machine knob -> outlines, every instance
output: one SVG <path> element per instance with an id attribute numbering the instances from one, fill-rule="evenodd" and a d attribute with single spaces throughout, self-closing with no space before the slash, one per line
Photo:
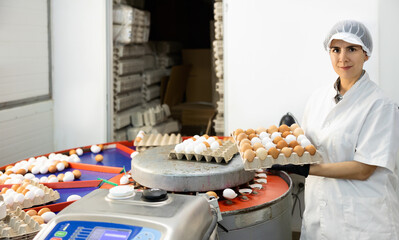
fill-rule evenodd
<path id="1" fill-rule="evenodd" d="M 147 189 L 143 191 L 142 198 L 143 201 L 152 202 L 157 202 L 164 201 L 168 199 L 167 191 L 160 189 Z"/>

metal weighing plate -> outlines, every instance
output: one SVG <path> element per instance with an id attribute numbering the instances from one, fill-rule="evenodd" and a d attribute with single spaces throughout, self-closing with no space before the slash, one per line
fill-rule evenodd
<path id="1" fill-rule="evenodd" d="M 132 159 L 131 173 L 135 181 L 146 187 L 163 189 L 168 191 L 179 192 L 202 192 L 212 190 L 219 190 L 237 186 L 248 182 L 254 178 L 254 172 L 244 170 L 243 164 L 239 154 L 235 155 L 226 165 L 221 163 L 191 160 L 178 160 L 168 159 L 169 152 L 174 148 L 174 145 L 151 148 L 141 153 Z"/>

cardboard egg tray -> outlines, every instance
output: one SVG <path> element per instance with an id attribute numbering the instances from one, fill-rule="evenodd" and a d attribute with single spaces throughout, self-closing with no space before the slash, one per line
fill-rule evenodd
<path id="1" fill-rule="evenodd" d="M 180 160 L 184 159 L 189 160 L 194 160 L 199 161 L 204 160 L 207 162 L 216 161 L 216 163 L 221 163 L 223 162 L 228 163 L 238 151 L 237 147 L 233 142 L 229 141 L 224 141 L 222 146 L 219 147 L 219 149 L 215 150 L 208 149 L 204 151 L 200 154 L 197 154 L 193 152 L 189 153 L 178 153 L 173 149 L 169 154 L 169 159 L 175 159 Z"/>
<path id="2" fill-rule="evenodd" d="M 182 142 L 182 138 L 180 134 L 177 135 L 173 134 L 170 135 L 166 134 L 148 134 L 144 136 L 144 138 L 139 142 L 134 141 L 134 146 L 136 146 L 136 150 L 139 151 L 139 152 L 152 147 L 162 146 L 169 145 L 175 145 Z"/>
<path id="3" fill-rule="evenodd" d="M 41 205 L 54 201 L 58 200 L 60 197 L 60 193 L 59 195 L 58 191 L 52 189 L 42 184 L 31 181 L 31 183 L 30 184 L 35 186 L 43 190 L 45 194 L 41 197 L 35 196 L 34 200 L 26 199 L 26 197 L 22 203 L 16 202 L 15 202 L 10 206 L 11 205 L 6 206 L 12 210 L 16 210 L 18 207 L 22 209 L 29 208 L 33 206 Z"/>
<path id="4" fill-rule="evenodd" d="M 308 164 L 314 164 L 322 162 L 322 156 L 316 149 L 316 153 L 312 156 L 309 152 L 305 151 L 302 156 L 298 156 L 298 153 L 292 152 L 291 156 L 287 158 L 283 153 L 280 153 L 275 160 L 270 154 L 265 158 L 267 159 L 261 160 L 257 155 L 252 162 L 248 161 L 249 160 L 244 159 L 244 152 L 239 152 L 244 165 L 244 170 L 253 170 L 271 168 L 273 164 L 278 164 L 282 165 L 291 164 L 299 165 Z M 234 137 L 236 147 L 239 149 L 239 144 Z"/>
<path id="5" fill-rule="evenodd" d="M 0 221 L 0 239 L 8 239 L 12 240 L 21 239 L 33 239 L 38 232 L 41 228 L 39 224 L 31 217 L 27 214 L 19 207 L 18 207 L 13 211 L 8 208 L 6 217 Z"/>

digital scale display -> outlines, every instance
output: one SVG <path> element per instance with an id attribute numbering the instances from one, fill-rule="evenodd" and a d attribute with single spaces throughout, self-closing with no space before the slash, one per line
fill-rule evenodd
<path id="1" fill-rule="evenodd" d="M 112 223 L 101 222 L 79 221 L 64 221 L 58 223 L 51 231 L 49 235 L 47 235 L 46 240 L 92 240 L 157 240 L 161 239 L 161 232 L 157 230 L 143 227 Z"/>

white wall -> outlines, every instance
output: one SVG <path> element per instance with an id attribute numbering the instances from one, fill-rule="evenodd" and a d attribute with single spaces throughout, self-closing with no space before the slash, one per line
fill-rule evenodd
<path id="1" fill-rule="evenodd" d="M 310 93 L 320 86 L 333 83 L 337 77 L 332 68 L 329 57 L 323 46 L 324 39 L 329 30 L 337 21 L 345 19 L 356 19 L 366 24 L 374 37 L 375 48 L 372 56 L 365 66 L 372 79 L 377 82 L 379 78 L 379 47 L 378 0 L 369 0 L 366 5 L 362 0 L 347 1 L 343 0 L 328 1 L 308 0 L 265 1 L 261 0 L 240 1 L 225 0 L 224 15 L 225 30 L 224 35 L 225 43 L 225 130 L 227 134 L 238 128 L 256 128 L 262 126 L 267 127 L 273 124 L 278 124 L 282 116 L 287 112 L 292 112 L 297 119 L 301 121 L 305 104 Z"/>
<path id="2" fill-rule="evenodd" d="M 51 0 L 52 50 L 54 117 L 54 132 L 55 150 L 59 150 L 98 143 L 106 142 L 107 120 L 106 111 L 107 107 L 106 56 L 106 1 L 92 0 L 81 1 L 77 0 Z"/>

